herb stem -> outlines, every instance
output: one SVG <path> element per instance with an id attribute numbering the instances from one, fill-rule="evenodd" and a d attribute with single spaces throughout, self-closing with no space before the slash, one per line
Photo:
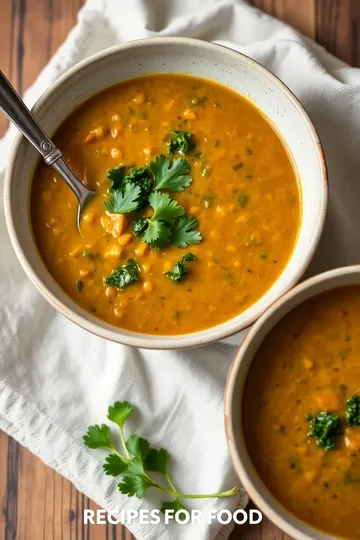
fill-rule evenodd
<path id="1" fill-rule="evenodd" d="M 144 477 L 151 483 L 153 487 L 155 487 L 161 491 L 167 494 L 171 494 L 172 492 L 168 490 L 156 482 L 144 471 Z"/>
<path id="2" fill-rule="evenodd" d="M 172 481 L 167 471 L 165 474 L 165 477 L 172 491 L 177 492 L 177 490 Z"/>
<path id="3" fill-rule="evenodd" d="M 128 461 L 129 459 L 130 461 L 131 457 L 126 446 L 124 433 L 123 429 L 124 428 L 119 426 L 120 432 L 120 436 L 125 452 Z"/>
<path id="4" fill-rule="evenodd" d="M 128 461 L 115 447 L 112 446 L 108 448 L 111 452 L 115 454 L 125 463 L 129 462 Z M 126 447 L 125 448 L 126 450 Z"/>
<path id="5" fill-rule="evenodd" d="M 230 490 L 216 493 L 199 495 L 193 494 L 186 494 L 178 492 L 177 491 L 170 494 L 178 498 L 185 499 L 185 498 L 190 499 L 195 499 L 216 498 L 224 498 L 231 497 L 238 494 L 240 491 L 239 489 L 234 487 Z"/>

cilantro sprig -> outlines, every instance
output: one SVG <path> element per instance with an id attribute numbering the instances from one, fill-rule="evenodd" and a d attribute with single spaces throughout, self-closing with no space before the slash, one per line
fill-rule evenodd
<path id="1" fill-rule="evenodd" d="M 143 241 L 148 243 L 153 247 L 162 247 L 170 242 L 172 223 L 173 225 L 175 219 L 184 215 L 185 211 L 183 207 L 178 204 L 176 200 L 171 200 L 168 194 L 157 192 L 153 192 L 149 198 L 149 203 L 154 211 L 152 217 L 147 219 L 146 227 L 143 223 L 143 232 L 141 237 Z"/>
<path id="2" fill-rule="evenodd" d="M 161 510 L 164 514 L 167 509 L 176 511 L 187 508 L 179 501 L 186 499 L 223 498 L 230 497 L 239 494 L 239 489 L 235 487 L 227 491 L 208 494 L 201 494 L 183 493 L 176 488 L 170 476 L 169 469 L 171 455 L 164 447 L 159 450 L 152 448 L 147 440 L 135 434 L 130 435 L 126 440 L 124 429 L 125 424 L 134 410 L 130 403 L 125 401 L 116 403 L 108 409 L 108 419 L 119 427 L 122 452 L 113 443 L 110 427 L 104 424 L 90 426 L 86 434 L 83 438 L 86 446 L 92 449 L 103 449 L 111 452 L 106 458 L 103 466 L 104 474 L 115 477 L 123 476 L 118 485 L 120 492 L 131 497 L 135 496 L 141 500 L 147 493 L 148 489 L 153 488 L 158 489 L 172 500 L 162 502 Z M 159 473 L 161 480 L 156 479 L 149 473 Z"/>
<path id="3" fill-rule="evenodd" d="M 163 155 L 158 155 L 150 162 L 149 166 L 128 168 L 123 165 L 108 170 L 108 178 L 111 183 L 109 191 L 109 200 L 104 203 L 106 210 L 110 213 L 129 214 L 137 212 L 149 203 L 154 212 L 151 218 L 136 214 L 132 224 L 133 234 L 155 248 L 162 248 L 170 243 L 183 248 L 191 244 L 198 244 L 202 239 L 200 232 L 196 230 L 198 223 L 196 219 L 185 215 L 185 209 L 161 190 L 180 192 L 191 185 L 192 181 L 189 162 L 185 159 L 176 158 L 171 160 Z M 185 153 L 194 147 L 193 134 L 187 132 L 179 131 L 172 131 L 173 140 L 179 145 L 178 152 Z M 112 280 L 113 276 L 106 278 Z"/>
<path id="4" fill-rule="evenodd" d="M 140 203 L 139 199 L 141 191 L 140 187 L 132 183 L 125 184 L 124 190 L 115 190 L 110 193 L 110 200 L 104 203 L 106 210 L 111 213 L 120 213 L 124 214 L 133 212 L 139 208 Z"/>

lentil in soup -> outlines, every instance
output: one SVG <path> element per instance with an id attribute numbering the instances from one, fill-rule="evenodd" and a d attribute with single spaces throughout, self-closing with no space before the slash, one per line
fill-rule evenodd
<path id="1" fill-rule="evenodd" d="M 360 539 L 360 523 L 359 518 L 360 494 L 360 286 L 351 286 L 329 291 L 309 300 L 284 317 L 270 333 L 255 356 L 246 381 L 243 406 L 243 422 L 246 444 L 257 471 L 268 488 L 286 508 L 303 521 L 333 536 L 352 539 Z"/>
<path id="2" fill-rule="evenodd" d="M 253 304 L 271 287 L 285 267 L 295 244 L 300 220 L 300 196 L 295 171 L 284 143 L 267 120 L 253 104 L 232 90 L 211 81 L 182 75 L 149 75 L 123 82 L 100 93 L 86 102 L 69 116 L 55 134 L 54 141 L 72 168 L 97 195 L 87 208 L 82 220 L 82 238 L 76 228 L 77 201 L 69 188 L 51 169 L 41 162 L 36 169 L 31 194 L 31 217 L 34 234 L 39 251 L 51 275 L 75 302 L 105 321 L 126 329 L 151 334 L 180 334 L 202 330 L 221 323 L 239 314 Z"/>

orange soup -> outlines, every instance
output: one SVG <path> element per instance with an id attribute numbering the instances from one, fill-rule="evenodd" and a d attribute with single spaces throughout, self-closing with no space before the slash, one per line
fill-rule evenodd
<path id="1" fill-rule="evenodd" d="M 35 172 L 31 195 L 31 220 L 36 243 L 47 268 L 56 281 L 69 296 L 86 310 L 116 326 L 149 334 L 178 334 L 198 331 L 221 323 L 239 314 L 258 300 L 281 274 L 291 255 L 298 233 L 300 217 L 300 197 L 296 174 L 284 143 L 267 120 L 255 106 L 235 92 L 214 82 L 182 75 L 150 75 L 127 81 L 101 92 L 72 113 L 55 134 L 54 141 L 74 171 L 96 194 L 83 215 L 80 237 L 76 225 L 77 200 L 67 186 L 45 163 L 40 163 Z"/>
<path id="2" fill-rule="evenodd" d="M 267 338 L 256 355 L 247 378 L 244 397 L 243 423 L 247 447 L 258 473 L 268 488 L 288 510 L 307 523 L 334 536 L 352 539 L 360 539 L 359 509 L 360 505 L 360 287 L 353 286 L 337 289 L 318 296 L 308 301 L 283 318 Z"/>

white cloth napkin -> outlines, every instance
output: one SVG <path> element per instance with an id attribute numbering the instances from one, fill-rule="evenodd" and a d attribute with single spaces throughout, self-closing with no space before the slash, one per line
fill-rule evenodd
<path id="1" fill-rule="evenodd" d="M 84 331 L 55 312 L 39 295 L 24 274 L 13 253 L 5 227 L 1 193 L 0 219 L 0 427 L 74 483 L 76 487 L 108 511 L 117 508 L 153 508 L 157 496 L 146 500 L 129 499 L 118 493 L 115 480 L 104 476 L 101 469 L 102 454 L 84 448 L 81 438 L 88 424 L 104 422 L 108 405 L 117 400 L 129 400 L 139 409 L 131 421 L 133 430 L 148 438 L 154 446 L 167 448 L 173 456 L 172 469 L 176 483 L 185 491 L 212 492 L 238 484 L 228 456 L 223 423 L 223 394 L 226 376 L 237 347 L 221 343 L 195 350 L 174 352 L 137 350 L 107 342 Z M 255 58 L 279 75 L 301 100 L 315 123 L 325 148 L 330 174 L 330 196 L 329 213 L 323 237 L 308 274 L 343 265 L 360 263 L 360 70 L 349 67 L 285 25 L 235 0 L 89 0 L 79 14 L 78 24 L 24 97 L 31 106 L 47 86 L 70 66 L 89 55 L 106 47 L 132 39 L 158 35 L 180 35 L 221 41 Z M 225 539 L 229 533 L 218 525 L 148 526 L 134 522 L 130 528 L 138 540 L 213 540 L 219 533 Z M 247 502 L 244 493 L 240 500 L 193 502 L 192 508 L 207 509 L 229 507 Z M 15 129 L 10 129 L 0 146 L 1 170 L 4 166 Z"/>

